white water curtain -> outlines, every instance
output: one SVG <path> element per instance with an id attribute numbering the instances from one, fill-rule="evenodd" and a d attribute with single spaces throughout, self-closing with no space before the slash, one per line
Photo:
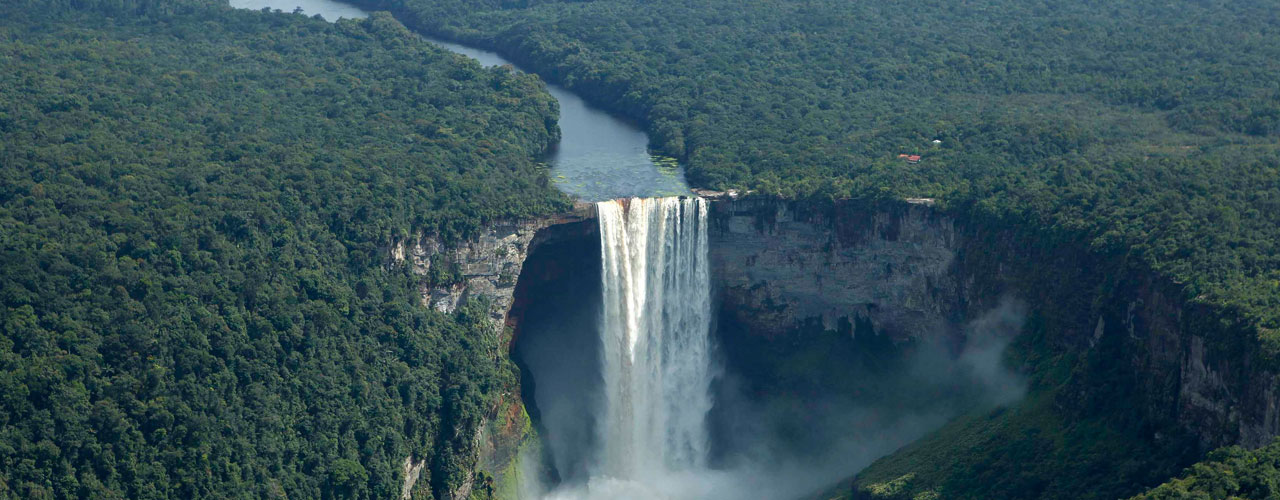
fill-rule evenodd
<path id="1" fill-rule="evenodd" d="M 635 198 L 597 203 L 601 235 L 603 312 L 601 329 L 604 349 L 603 365 L 606 397 L 601 420 L 597 468 L 592 475 L 643 481 L 664 476 L 669 472 L 699 470 L 705 465 L 708 443 L 705 418 L 710 408 L 710 302 L 707 245 L 707 202 L 697 198 Z"/>

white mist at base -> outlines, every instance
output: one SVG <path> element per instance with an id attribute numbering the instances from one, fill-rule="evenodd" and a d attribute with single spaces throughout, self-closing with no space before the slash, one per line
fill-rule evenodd
<path id="1" fill-rule="evenodd" d="M 762 396 L 734 383 L 742 377 L 713 358 L 707 206 L 703 199 L 639 198 L 597 203 L 601 248 L 599 322 L 587 339 L 599 339 L 599 376 L 578 372 L 581 382 L 552 379 L 558 389 L 587 388 L 586 402 L 542 414 L 557 420 L 558 428 L 590 429 L 591 443 L 567 439 L 551 450 L 558 463 L 557 449 L 573 448 L 573 467 L 558 470 L 559 478 L 527 471 L 520 499 L 567 500 L 684 500 L 707 499 L 768 500 L 808 498 L 963 413 L 1014 402 L 1026 391 L 1022 379 L 1001 363 L 1007 342 L 1021 330 L 1026 311 L 1018 300 L 1006 300 L 962 327 L 967 344 L 959 350 L 941 341 L 920 341 L 890 372 L 858 371 L 867 386 L 894 388 L 882 393 L 779 394 Z M 565 363 L 553 343 L 539 362 Z M 842 335 L 832 330 L 813 335 Z"/>
<path id="2" fill-rule="evenodd" d="M 666 475 L 645 480 L 604 477 L 593 477 L 585 484 L 558 490 L 543 498 L 547 500 L 591 500 L 604 499 L 629 500 L 689 500 L 703 498 L 718 498 L 725 488 L 717 488 L 706 472 L 682 472 L 670 471 Z"/>

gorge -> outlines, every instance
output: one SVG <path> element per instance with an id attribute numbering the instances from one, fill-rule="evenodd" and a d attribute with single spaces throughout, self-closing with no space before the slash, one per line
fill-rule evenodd
<path id="1" fill-rule="evenodd" d="M 1232 443 L 1259 445 L 1277 433 L 1273 372 L 1261 367 L 1246 325 L 1232 324 L 1222 312 L 1190 303 L 1169 280 L 1156 277 L 1118 255 L 1100 255 L 1056 232 L 934 208 L 934 200 L 877 201 L 803 201 L 710 193 L 707 202 L 708 297 L 711 310 L 709 402 L 687 401 L 705 419 L 706 449 L 681 459 L 689 488 L 669 493 L 676 499 L 739 486 L 736 497 L 796 498 L 827 486 L 922 436 L 927 436 L 871 468 L 854 488 L 922 476 L 926 492 L 980 470 L 999 477 L 992 488 L 1024 488 L 1010 464 L 989 462 L 1009 447 L 1047 447 L 1055 456 L 1041 467 L 1064 467 L 1064 472 L 1037 471 L 1048 480 L 1036 486 L 1045 496 L 1068 495 L 1069 484 L 1095 483 L 1097 497 L 1134 491 L 1134 486 L 1159 482 L 1209 448 Z M 584 495 L 599 487 L 603 428 L 622 417 L 590 417 L 608 404 L 611 358 L 596 345 L 604 333 L 597 317 L 613 318 L 603 297 L 626 295 L 601 285 L 603 225 L 620 218 L 583 203 L 572 213 L 544 220 L 494 223 L 465 246 L 446 248 L 424 234 L 389 243 L 393 261 L 409 264 L 421 275 L 440 265 L 462 270 L 460 283 L 423 286 L 423 302 L 445 312 L 472 298 L 489 297 L 493 322 L 512 328 L 511 359 L 522 367 L 521 385 L 501 397 L 476 439 L 477 476 L 452 495 L 466 498 L 477 483 L 499 496 Z M 929 448 L 977 427 L 982 442 L 969 445 L 976 462 L 952 464 Z M 570 192 L 590 201 L 631 194 L 660 194 L 641 185 L 639 191 Z M 1233 339 L 1231 351 L 1205 349 L 1206 336 Z M 1154 462 L 1123 464 L 1126 453 L 1158 454 Z M 416 478 L 423 465 L 406 458 L 406 478 Z M 1048 441 L 1079 440 L 1079 449 L 1064 451 Z M 949 476 L 920 471 L 955 466 Z M 1125 443 L 1127 450 L 1108 449 L 1106 440 Z M 403 493 L 408 498 L 415 482 L 407 479 Z M 996 430 L 984 429 L 983 418 L 997 423 Z M 685 431 L 684 449 L 696 448 Z"/>
<path id="2" fill-rule="evenodd" d="M 1108 7 L 1007 1 L 887 3 L 707 0 L 22 0 L 0 6 L 0 163 L 0 483 L 0 498 L 386 498 L 446 500 L 735 499 L 831 500 L 1276 498 L 1280 492 L 1280 98 L 1280 18 L 1264 4 L 1122 1 Z"/>
<path id="3" fill-rule="evenodd" d="M 992 226 L 946 214 L 924 203 L 813 202 L 724 196 L 707 200 L 707 241 L 713 314 L 711 338 L 715 379 L 707 422 L 709 445 L 706 475 L 690 479 L 694 484 L 729 492 L 728 485 L 745 485 L 749 498 L 801 497 L 866 466 L 880 457 L 924 437 L 868 470 L 866 481 L 885 481 L 933 467 L 944 468 L 951 457 L 930 455 L 929 448 L 947 435 L 995 425 L 967 450 L 979 457 L 1003 449 L 989 440 L 1043 447 L 1043 439 L 1074 439 L 1091 460 L 1115 463 L 1115 469 L 1096 469 L 1065 451 L 1049 452 L 1063 481 L 1042 486 L 1047 495 L 1082 477 L 1097 484 L 1098 497 L 1166 478 L 1205 449 L 1238 442 L 1259 442 L 1276 433 L 1266 396 L 1243 388 L 1271 384 L 1268 370 L 1244 371 L 1238 363 L 1254 355 L 1206 350 L 1203 335 L 1242 336 L 1247 332 L 1180 298 L 1174 287 L 1125 264 L 1051 241 L 1031 239 L 1027 229 Z M 599 339 L 601 246 L 597 208 L 585 206 L 570 218 L 522 224 L 519 237 L 483 236 L 484 250 L 445 254 L 471 265 L 463 294 L 485 289 L 511 307 L 497 312 L 515 333 L 510 356 L 522 368 L 523 404 L 533 419 L 525 421 L 518 402 L 507 399 L 485 430 L 478 463 L 497 491 L 516 492 L 515 479 L 539 478 L 548 484 L 585 485 L 591 477 L 597 439 L 591 418 L 604 395 Z M 1121 465 L 1128 453 L 1150 453 L 1163 458 L 1131 467 Z M 979 462 L 959 467 L 988 467 L 1015 478 L 1011 464 Z M 1107 441 L 1123 443 L 1123 454 L 1107 451 Z M 500 283 L 497 268 L 520 277 Z M 1100 360 L 1128 359 L 1122 366 Z M 497 253 L 510 261 L 494 265 Z"/>

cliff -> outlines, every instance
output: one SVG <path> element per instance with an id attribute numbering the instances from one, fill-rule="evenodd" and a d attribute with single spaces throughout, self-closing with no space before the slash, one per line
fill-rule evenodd
<path id="1" fill-rule="evenodd" d="M 551 228 L 570 228 L 585 220 L 594 218 L 594 205 L 578 203 L 572 212 L 544 218 L 512 221 L 496 221 L 485 225 L 472 238 L 447 244 L 435 236 L 419 233 L 408 239 L 392 241 L 388 246 L 390 265 L 411 267 L 412 272 L 422 278 L 419 288 L 423 305 L 447 313 L 451 313 L 468 300 L 481 300 L 487 303 L 494 336 L 498 337 L 500 346 L 506 346 L 508 317 L 513 308 L 517 280 L 528 257 L 543 241 L 559 237 L 559 231 Z M 493 398 L 490 413 L 475 431 L 474 443 L 469 458 L 471 472 L 449 496 L 454 499 L 465 499 L 471 495 L 478 472 L 498 481 L 515 458 L 517 449 L 531 430 L 517 387 L 506 387 Z M 402 466 L 405 480 L 401 490 L 401 499 L 409 500 L 426 464 L 424 460 L 406 457 Z M 495 363 L 508 363 L 504 352 L 494 352 Z"/>
<path id="2" fill-rule="evenodd" d="M 839 320 L 869 319 L 879 330 L 890 332 L 900 340 L 947 330 L 963 313 L 962 285 L 952 273 L 957 251 L 955 223 L 924 206 L 908 205 L 897 211 L 862 211 L 753 197 L 738 201 L 722 201 L 712 204 L 710 249 L 716 288 L 727 309 L 739 312 L 755 333 L 778 334 L 809 320 L 816 320 L 829 330 L 837 329 Z"/>
<path id="3" fill-rule="evenodd" d="M 965 325 L 1010 296 L 1026 304 L 1028 318 L 1011 360 L 1031 382 L 1031 395 L 999 418 L 1013 419 L 1048 411 L 1056 425 L 1069 426 L 1111 419 L 1142 424 L 1109 429 L 1144 447 L 1202 450 L 1231 443 L 1257 447 L 1280 433 L 1276 374 L 1262 359 L 1252 326 L 1232 321 L 1233 315 L 1184 297 L 1181 287 L 1130 264 L 1123 255 L 1098 255 L 1070 237 L 1035 228 L 974 220 L 932 207 L 931 199 L 876 203 L 787 201 L 762 196 L 722 197 L 712 202 L 709 221 L 713 285 L 723 318 L 743 328 L 719 334 L 722 342 L 747 344 L 779 338 L 802 345 L 812 332 L 826 330 L 888 341 L 877 345 L 891 353 L 930 340 L 960 352 L 969 340 Z M 468 242 L 448 247 L 425 235 L 392 245 L 393 259 L 427 278 L 435 265 L 454 270 L 448 283 L 423 282 L 423 303 L 446 312 L 472 297 L 487 296 L 496 336 L 503 334 L 502 325 L 514 326 L 527 304 L 516 296 L 517 280 L 530 254 L 544 242 L 567 238 L 592 238 L 591 206 L 582 205 L 573 214 L 542 220 L 492 224 Z M 482 474 L 499 483 L 533 432 L 516 387 L 497 396 L 489 422 L 477 431 L 474 460 Z M 860 485 L 915 473 L 904 466 L 952 459 L 946 447 L 948 427 L 903 450 L 911 460 L 882 459 L 858 480 Z M 1102 493 L 1134 487 L 1183 466 L 1192 452 L 1153 466 L 1141 478 L 1128 472 L 1087 471 L 1091 457 L 1078 457 L 1062 475 L 1092 474 Z M 921 474 L 913 480 L 923 492 L 951 484 L 952 476 Z M 1021 446 L 1017 438 L 997 440 L 991 435 L 987 446 Z M 453 498 L 466 498 L 474 482 L 471 477 Z M 410 458 L 405 465 L 408 477 L 416 467 Z M 922 458 L 921 448 L 942 457 Z"/>
<path id="4" fill-rule="evenodd" d="M 967 341 L 962 325 L 1007 296 L 1026 302 L 1030 316 L 1014 359 L 1065 426 L 1104 417 L 1142 422 L 1119 431 L 1151 447 L 1178 447 L 1179 438 L 1202 450 L 1233 443 L 1256 448 L 1280 433 L 1276 373 L 1262 360 L 1254 326 L 1234 321 L 1234 314 L 1201 304 L 1184 295 L 1180 286 L 1133 265 L 1122 255 L 1098 255 L 1071 238 L 1044 229 L 972 220 L 941 211 L 920 200 L 902 203 L 802 202 L 751 196 L 740 199 L 723 199 L 713 204 L 711 252 L 722 308 L 732 322 L 749 327 L 721 335 L 737 335 L 794 336 L 814 328 L 833 330 L 861 324 L 899 346 L 922 337 L 960 347 Z M 1171 457 L 1167 468 L 1186 466 L 1185 457 Z"/>

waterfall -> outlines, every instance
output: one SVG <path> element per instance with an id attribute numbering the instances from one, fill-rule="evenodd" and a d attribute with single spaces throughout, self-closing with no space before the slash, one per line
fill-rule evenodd
<path id="1" fill-rule="evenodd" d="M 638 481 L 661 478 L 671 472 L 699 470 L 705 466 L 708 445 L 705 418 L 710 408 L 710 309 L 706 202 L 698 198 L 636 198 L 597 203 L 602 253 L 602 289 L 603 311 L 601 322 L 605 398 L 600 417 L 597 468 L 592 475 Z"/>

